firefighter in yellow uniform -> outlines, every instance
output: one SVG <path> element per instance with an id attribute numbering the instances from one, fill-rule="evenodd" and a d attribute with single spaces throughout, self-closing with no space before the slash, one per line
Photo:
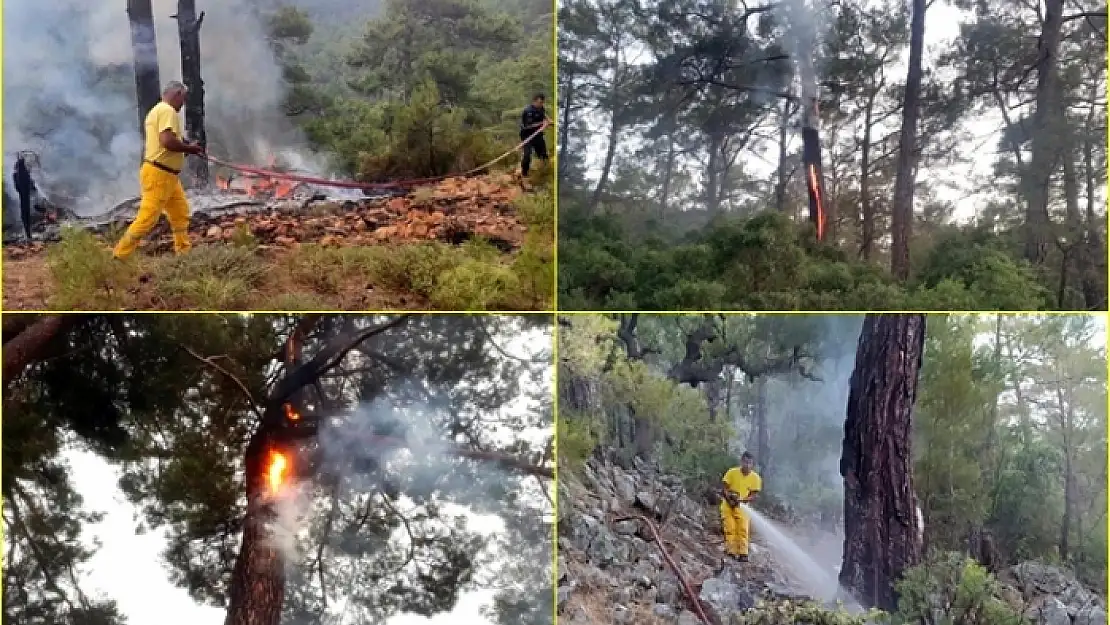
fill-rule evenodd
<path id="1" fill-rule="evenodd" d="M 749 452 L 744 452 L 741 457 L 741 465 L 728 470 L 723 476 L 720 509 L 727 553 L 743 562 L 748 561 L 750 530 L 749 519 L 739 504 L 750 503 L 762 487 L 761 477 L 753 470 L 754 458 Z"/>
<path id="2" fill-rule="evenodd" d="M 167 217 L 172 229 L 175 253 L 185 253 L 192 247 L 188 234 L 189 218 L 189 207 L 179 176 L 184 166 L 186 154 L 203 155 L 202 146 L 184 141 L 179 113 L 185 102 L 187 92 L 183 84 L 175 81 L 169 83 L 163 91 L 162 100 L 152 108 L 145 118 L 144 128 L 145 140 L 144 156 L 140 171 L 141 198 L 137 216 L 114 249 L 116 259 L 124 259 L 134 252 L 142 238 L 152 230 L 163 212 Z"/>

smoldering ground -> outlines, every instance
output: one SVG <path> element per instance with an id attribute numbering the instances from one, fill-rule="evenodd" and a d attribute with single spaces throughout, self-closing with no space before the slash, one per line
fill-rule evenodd
<path id="1" fill-rule="evenodd" d="M 513 585 L 523 595 L 534 595 L 534 605 L 527 608 L 537 614 L 551 614 L 550 592 L 533 592 L 528 580 L 505 574 L 520 553 L 544 554 L 540 562 L 529 561 L 539 588 L 548 588 L 550 572 L 551 533 L 550 504 L 537 489 L 543 487 L 535 480 L 488 465 L 459 459 L 436 425 L 437 408 L 421 404 L 398 407 L 382 400 L 360 406 L 352 415 L 326 420 L 312 449 L 315 480 L 290 486 L 277 500 L 272 540 L 283 555 L 291 583 L 291 606 L 312 603 L 320 594 L 328 593 L 328 615 L 338 623 L 357 622 L 360 603 L 375 600 L 375 592 L 413 574 L 412 562 L 435 559 L 431 544 L 449 537 L 458 553 L 447 552 L 453 557 L 475 554 L 465 589 L 491 591 Z M 326 590 L 320 587 L 317 562 L 326 548 L 331 569 L 338 572 Z M 505 546 L 513 544 L 515 554 L 507 554 Z"/>
<path id="2" fill-rule="evenodd" d="M 80 0 L 9 0 L 4 3 L 4 99 L 5 172 L 12 171 L 17 150 L 33 150 L 41 156 L 41 171 L 35 172 L 38 184 L 47 195 L 66 199 L 80 215 L 95 215 L 138 193 L 137 170 L 142 156 L 129 20 L 124 2 L 87 2 Z M 266 155 L 291 150 L 303 152 L 301 138 L 281 112 L 283 90 L 281 70 L 266 39 L 264 17 L 245 0 L 199 1 L 197 9 L 206 13 L 201 31 L 202 73 L 205 84 L 206 123 L 210 145 L 218 146 L 224 156 L 257 162 Z M 153 7 L 161 83 L 181 78 L 176 0 L 153 0 Z"/>

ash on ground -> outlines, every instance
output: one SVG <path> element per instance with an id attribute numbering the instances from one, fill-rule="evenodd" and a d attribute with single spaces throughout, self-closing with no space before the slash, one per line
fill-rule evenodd
<path id="1" fill-rule="evenodd" d="M 315 243 L 326 246 L 370 245 L 387 243 L 436 240 L 456 244 L 481 236 L 506 253 L 520 247 L 527 229 L 517 216 L 513 203 L 521 191 L 506 174 L 479 177 L 447 179 L 435 185 L 409 190 L 384 190 L 371 195 L 356 190 L 330 189 L 306 184 L 254 186 L 230 184 L 187 191 L 191 212 L 190 234 L 195 245 L 216 244 L 249 234 L 260 246 L 294 247 L 302 243 Z M 25 241 L 20 223 L 5 223 L 4 238 L 5 254 L 12 259 L 40 253 L 50 243 L 59 241 L 64 227 L 83 228 L 100 235 L 121 232 L 136 215 L 140 198 L 132 198 L 91 217 L 81 217 L 58 204 L 46 203 L 46 209 L 35 210 L 34 242 Z M 149 253 L 172 252 L 172 243 L 167 222 L 162 218 L 142 248 Z"/>

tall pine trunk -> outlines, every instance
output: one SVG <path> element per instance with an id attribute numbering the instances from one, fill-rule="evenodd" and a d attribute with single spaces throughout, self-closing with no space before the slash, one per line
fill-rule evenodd
<path id="1" fill-rule="evenodd" d="M 1023 177 L 1027 201 L 1025 226 L 1026 230 L 1025 255 L 1029 261 L 1038 264 L 1044 261 L 1047 255 L 1052 233 L 1048 210 L 1049 192 L 1060 137 L 1053 131 L 1059 107 L 1058 93 L 1057 58 L 1062 26 L 1063 0 L 1046 0 L 1044 19 L 1038 47 L 1036 102 L 1030 133 L 1032 145 L 1030 166 Z"/>
<path id="2" fill-rule="evenodd" d="M 844 528 L 844 556 L 839 581 L 862 605 L 888 610 L 896 609 L 897 599 L 894 584 L 906 570 L 921 561 L 923 548 L 917 514 L 917 499 L 913 489 L 911 434 L 912 415 L 924 345 L 925 315 L 869 315 L 865 319 L 857 350 L 855 368 L 851 377 L 840 471 L 845 485 Z"/>
<path id="3" fill-rule="evenodd" d="M 911 236 L 914 210 L 914 182 L 917 154 L 917 134 L 922 76 L 922 62 L 924 39 L 926 0 L 913 0 L 913 11 L 911 25 L 910 52 L 900 135 L 895 186 L 892 210 L 892 248 L 891 269 L 895 277 L 905 281 L 909 276 L 909 241 Z"/>

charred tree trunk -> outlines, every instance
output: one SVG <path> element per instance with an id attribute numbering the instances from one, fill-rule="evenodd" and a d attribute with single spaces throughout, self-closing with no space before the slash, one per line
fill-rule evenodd
<path id="1" fill-rule="evenodd" d="M 857 351 L 856 364 L 851 378 L 840 471 L 845 485 L 845 536 L 843 561 L 839 582 L 863 604 L 890 611 L 896 608 L 897 598 L 893 585 L 906 569 L 920 563 L 923 551 L 912 475 L 911 420 L 924 344 L 925 316 L 906 315 L 866 315 Z"/>
<path id="2" fill-rule="evenodd" d="M 898 152 L 897 170 L 892 209 L 892 249 L 891 267 L 893 275 L 902 281 L 909 278 L 909 241 L 911 236 L 914 211 L 914 183 L 917 155 L 917 134 L 922 76 L 922 62 L 924 39 L 926 0 L 913 0 L 913 11 L 911 25 L 910 52 Z"/>
<path id="3" fill-rule="evenodd" d="M 201 75 L 200 52 L 200 30 L 204 17 L 203 11 L 198 17 L 194 0 L 179 0 L 177 16 L 180 44 L 183 81 L 188 90 L 185 108 L 185 120 L 186 132 L 189 138 L 207 148 L 207 140 L 204 122 L 204 87 Z M 207 186 L 209 182 L 208 162 L 200 158 L 189 159 L 194 180 L 197 186 Z"/>
<path id="4" fill-rule="evenodd" d="M 161 98 L 156 38 L 151 0 L 128 0 L 127 10 L 129 19 L 134 60 L 137 95 L 138 116 L 140 136 L 145 136 L 144 128 L 146 115 Z"/>

